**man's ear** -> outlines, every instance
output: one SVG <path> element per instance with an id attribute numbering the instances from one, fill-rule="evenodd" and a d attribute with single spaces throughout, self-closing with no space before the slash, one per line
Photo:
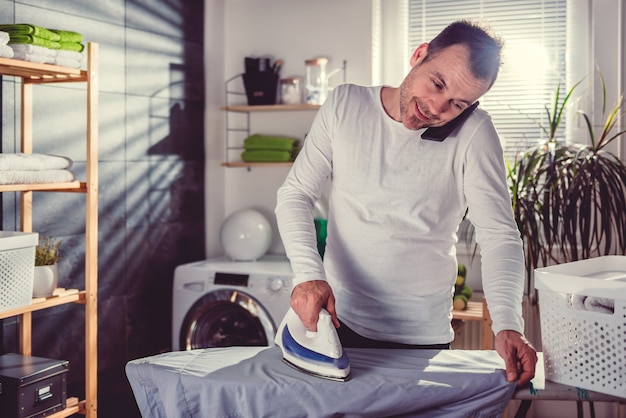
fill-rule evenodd
<path id="1" fill-rule="evenodd" d="M 426 56 L 428 51 L 429 45 L 428 43 L 422 43 L 422 44 L 418 46 L 411 56 L 410 59 L 410 66 L 413 67 L 418 64 L 419 64 L 423 61 Z"/>

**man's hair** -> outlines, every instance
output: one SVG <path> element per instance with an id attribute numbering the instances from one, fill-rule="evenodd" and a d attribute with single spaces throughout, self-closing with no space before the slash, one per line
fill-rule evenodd
<path id="1" fill-rule="evenodd" d="M 474 77 L 482 80 L 486 80 L 490 82 L 489 88 L 494 82 L 497 77 L 501 61 L 501 52 L 503 44 L 502 40 L 479 23 L 466 20 L 459 20 L 449 25 L 434 38 L 429 43 L 428 53 L 425 59 L 427 61 L 433 58 L 444 49 L 453 45 L 460 44 L 468 48 L 470 57 L 469 67 Z"/>

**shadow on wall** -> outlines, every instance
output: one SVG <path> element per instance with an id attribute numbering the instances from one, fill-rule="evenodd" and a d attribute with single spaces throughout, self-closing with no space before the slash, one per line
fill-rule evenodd
<path id="1" fill-rule="evenodd" d="M 15 21 L 27 21 L 38 15 L 46 25 L 85 28 L 85 39 L 100 43 L 101 70 L 120 71 L 119 75 L 106 74 L 107 79 L 121 77 L 123 91 L 111 91 L 111 85 L 100 84 L 100 143 L 98 355 L 99 416 L 139 416 L 123 369 L 128 360 L 169 350 L 171 342 L 171 288 L 175 266 L 204 258 L 205 253 L 204 230 L 204 68 L 203 47 L 204 3 L 179 0 L 160 2 L 135 0 L 101 3 L 96 7 L 103 12 L 95 15 L 92 9 L 77 11 L 70 0 L 62 0 L 37 8 L 12 1 Z M 51 152 L 71 156 L 77 177 L 84 180 L 84 92 L 79 87 L 54 87 L 36 90 L 34 140 L 43 143 L 35 152 Z M 84 287 L 84 195 L 39 193 L 34 196 L 34 231 L 63 240 L 63 256 L 60 267 L 63 287 Z M 67 305 L 33 314 L 33 355 L 69 360 L 68 396 L 82 396 L 84 381 L 84 308 L 79 305 Z M 19 135 L 12 131 L 19 123 L 19 112 L 14 110 L 18 87 L 7 89 L 8 81 L 2 80 L 3 152 L 14 152 L 19 146 Z M 0 352 L 17 352 L 18 318 L 9 318 L 0 325 Z M 19 226 L 18 197 L 2 195 L 2 217 L 3 228 Z M 127 65 L 111 66 L 101 59 L 106 53 L 110 59 L 117 54 Z M 86 25 L 85 20 L 104 24 L 111 33 L 103 34 L 96 24 Z M 72 109 L 71 118 L 59 117 L 58 108 Z"/>

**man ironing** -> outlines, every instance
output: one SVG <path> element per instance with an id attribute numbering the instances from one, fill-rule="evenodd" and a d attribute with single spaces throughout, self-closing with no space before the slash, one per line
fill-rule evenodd
<path id="1" fill-rule="evenodd" d="M 294 273 L 294 287 L 290 304 L 307 328 L 315 330 L 319 311 L 323 306 L 330 313 L 344 347 L 449 348 L 454 335 L 451 325 L 452 293 L 457 270 L 455 246 L 457 228 L 467 210 L 476 231 L 476 238 L 481 250 L 483 287 L 493 321 L 496 350 L 506 363 L 507 379 L 524 386 L 535 375 L 536 351 L 523 335 L 521 309 L 524 278 L 522 243 L 511 209 L 500 140 L 488 113 L 478 108 L 444 140 L 423 139 L 425 128 L 446 125 L 475 103 L 493 84 L 498 74 L 502 43 L 473 22 L 459 21 L 450 25 L 429 43 L 421 44 L 410 57 L 411 70 L 398 88 L 345 85 L 337 87 L 319 110 L 302 149 L 279 192 L 276 210 L 279 230 Z M 328 231 L 324 261 L 317 250 L 312 210 L 328 178 L 330 183 Z"/>

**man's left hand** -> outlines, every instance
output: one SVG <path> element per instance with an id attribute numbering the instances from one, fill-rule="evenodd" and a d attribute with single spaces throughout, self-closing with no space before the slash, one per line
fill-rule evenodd
<path id="1" fill-rule="evenodd" d="M 498 353 L 505 361 L 506 369 L 507 381 L 511 382 L 517 380 L 517 386 L 520 387 L 528 384 L 535 374 L 535 368 L 537 361 L 537 354 L 535 349 L 522 334 L 511 330 L 503 330 L 496 335 L 495 342 L 495 348 Z"/>

